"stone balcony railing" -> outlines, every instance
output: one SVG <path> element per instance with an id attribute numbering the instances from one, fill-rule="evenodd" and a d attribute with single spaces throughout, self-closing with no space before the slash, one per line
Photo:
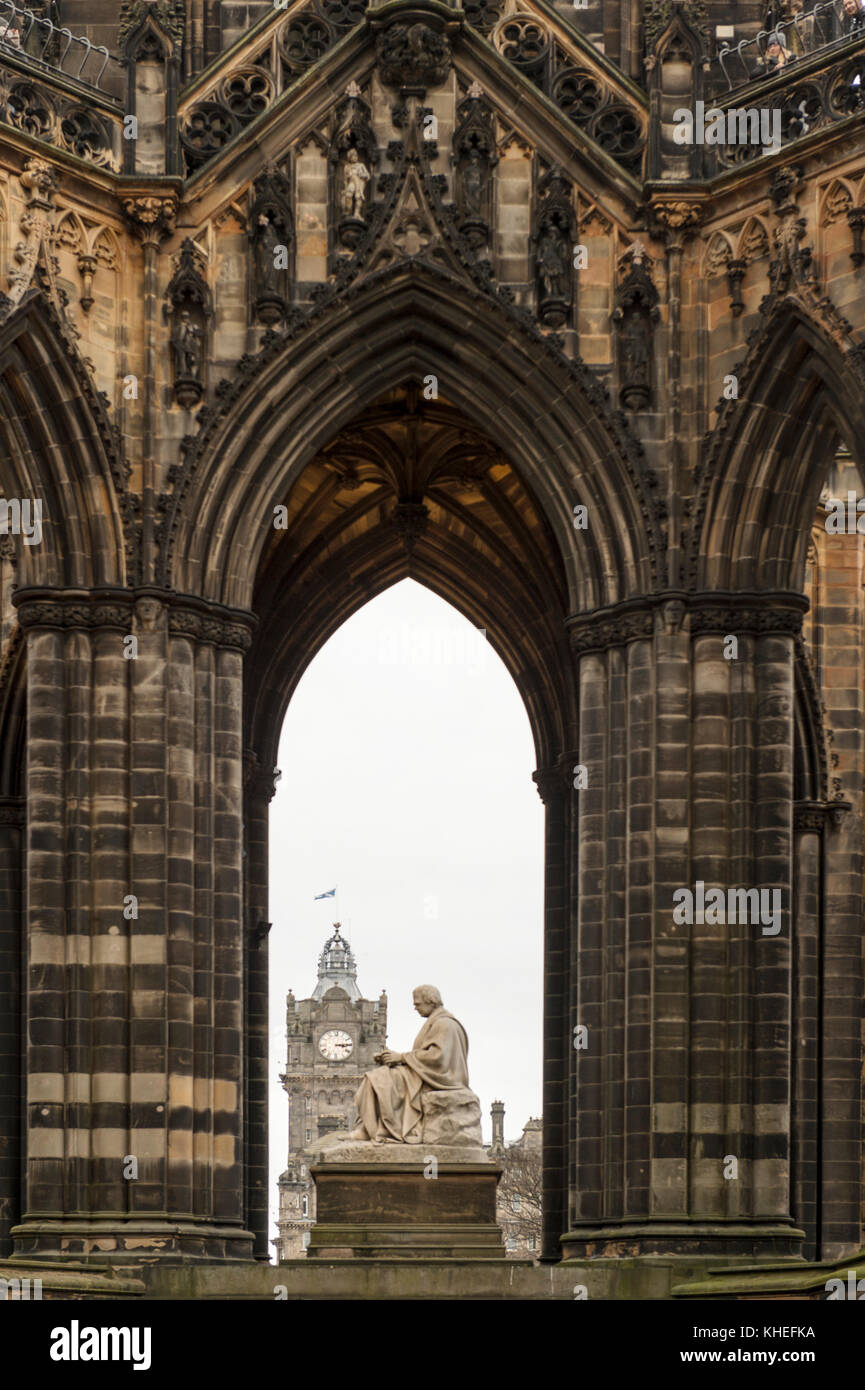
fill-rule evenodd
<path id="1" fill-rule="evenodd" d="M 865 8 L 853 19 L 845 13 L 842 0 L 824 0 L 814 5 L 809 0 L 808 7 L 799 10 L 789 18 L 780 20 L 772 29 L 764 29 L 735 43 L 724 42 L 709 65 L 706 83 L 707 93 L 717 99 L 724 93 L 735 91 L 767 77 L 790 71 L 814 54 L 832 61 L 840 60 L 848 46 L 865 36 Z M 784 41 L 784 68 L 779 70 L 774 69 L 772 56 L 767 52 L 772 36 L 781 34 Z"/>
<path id="2" fill-rule="evenodd" d="M 865 32 L 864 28 L 855 38 L 842 44 L 827 45 L 774 73 L 751 82 L 746 89 L 740 88 L 714 100 L 714 106 L 723 111 L 747 109 L 780 113 L 780 144 L 786 145 L 826 128 L 861 116 L 865 110 Z M 758 157 L 765 152 L 762 145 L 740 141 L 716 146 L 718 170 L 728 169 Z"/>
<path id="3" fill-rule="evenodd" d="M 10 0 L 0 0 L 0 121 L 31 137 L 62 149 L 93 164 L 117 171 L 121 169 L 123 108 L 121 98 L 127 80 L 120 62 L 104 48 L 95 48 L 88 40 L 75 38 L 71 32 L 12 4 Z"/>
<path id="4" fill-rule="evenodd" d="M 33 70 L 40 70 L 50 77 L 60 76 L 82 87 L 90 95 L 95 91 L 120 99 L 125 91 L 125 74 L 120 61 L 109 53 L 108 48 L 93 45 L 87 38 L 74 36 L 68 28 L 56 26 L 50 19 L 18 6 L 11 0 L 0 0 L 0 61 L 12 56 L 24 61 Z"/>

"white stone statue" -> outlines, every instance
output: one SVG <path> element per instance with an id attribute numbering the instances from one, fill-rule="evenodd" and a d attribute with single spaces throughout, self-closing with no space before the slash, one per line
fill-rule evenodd
<path id="1" fill-rule="evenodd" d="M 409 1052 L 399 1053 L 385 1049 L 374 1057 L 380 1065 L 366 1074 L 354 1098 L 361 1124 L 348 1137 L 348 1142 L 371 1142 L 377 1145 L 394 1144 L 481 1147 L 480 1108 L 477 1097 L 468 1089 L 467 1034 L 460 1022 L 442 1006 L 441 994 L 434 986 L 424 985 L 413 990 L 414 1007 L 425 1021 Z"/>
<path id="2" fill-rule="evenodd" d="M 366 192 L 366 185 L 371 175 L 360 158 L 356 148 L 348 151 L 347 161 L 343 167 L 343 187 L 341 197 L 342 210 L 345 216 L 363 221 L 363 211 Z"/>

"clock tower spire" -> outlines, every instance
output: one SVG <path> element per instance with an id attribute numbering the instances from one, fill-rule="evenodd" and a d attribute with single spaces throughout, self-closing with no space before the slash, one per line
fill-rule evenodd
<path id="1" fill-rule="evenodd" d="M 374 1055 L 387 1045 L 387 996 L 383 991 L 377 1002 L 363 998 L 357 983 L 356 961 L 350 946 L 343 936 L 340 923 L 336 923 L 319 956 L 317 981 L 310 997 L 298 1001 L 290 990 L 286 1002 L 286 1069 L 280 1079 L 289 1099 L 287 1167 L 279 1179 L 279 1236 L 274 1242 L 280 1260 L 303 1256 L 315 1217 L 315 1192 L 309 1173 L 309 1149 L 332 1130 L 352 1130 L 359 1120 L 352 1099 L 365 1073 L 375 1065 Z"/>

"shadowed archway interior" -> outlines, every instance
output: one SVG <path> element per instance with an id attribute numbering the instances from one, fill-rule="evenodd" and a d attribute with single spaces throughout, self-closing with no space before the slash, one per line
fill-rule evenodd
<path id="1" fill-rule="evenodd" d="M 252 604 L 259 622 L 247 660 L 244 705 L 244 745 L 247 752 L 246 812 L 247 910 L 252 923 L 266 915 L 268 872 L 267 811 L 283 718 L 296 685 L 315 654 L 350 615 L 399 580 L 410 576 L 449 602 L 486 635 L 514 679 L 528 713 L 539 769 L 553 764 L 573 737 L 577 714 L 566 626 L 567 586 L 555 538 L 533 494 L 502 450 L 462 411 L 442 397 L 426 400 L 421 386 L 409 382 L 374 401 L 318 451 L 275 508 L 273 532 L 262 551 Z M 267 968 L 260 948 L 247 975 L 247 1111 L 246 1134 L 248 1223 L 259 1232 L 267 1220 Z M 552 1230 L 561 1226 L 566 1179 L 562 1094 L 552 1085 L 545 1096 L 545 1214 Z M 561 926 L 546 910 L 545 1018 L 557 1037 L 553 1061 L 557 1071 L 564 1051 L 563 973 L 554 980 L 548 962 Z M 546 845 L 547 874 L 561 872 L 562 847 Z"/>

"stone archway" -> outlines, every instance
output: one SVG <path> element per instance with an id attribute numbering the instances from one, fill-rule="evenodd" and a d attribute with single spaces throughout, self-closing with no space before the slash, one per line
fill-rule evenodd
<path id="1" fill-rule="evenodd" d="M 546 1258 L 694 1254 L 713 1259 L 796 1254 L 802 1243 L 791 1195 L 791 1003 L 797 968 L 790 934 L 765 950 L 747 931 L 680 930 L 671 913 L 673 891 L 701 879 L 782 892 L 787 914 L 794 910 L 795 646 L 805 602 L 794 565 L 803 550 L 793 522 L 766 587 L 754 591 L 752 529 L 736 525 L 735 498 L 751 477 L 746 450 L 770 414 L 757 388 L 736 423 L 737 450 L 721 445 L 694 516 L 697 569 L 670 587 L 671 555 L 650 468 L 594 379 L 499 300 L 419 261 L 404 260 L 330 296 L 302 327 L 271 335 L 189 437 L 163 503 L 158 584 L 136 588 L 122 567 L 118 505 L 114 584 L 96 575 L 28 587 L 15 596 L 28 647 L 27 916 L 29 945 L 28 1206 L 14 1236 L 20 1253 L 110 1260 L 266 1256 L 266 1036 L 267 810 L 280 714 L 307 660 L 340 620 L 396 577 L 411 572 L 485 626 L 520 688 L 533 726 L 546 819 L 544 1164 Z M 733 682 L 719 648 L 727 631 L 739 634 L 742 658 Z M 722 535 L 724 571 L 701 569 L 710 536 Z M 739 1186 L 725 1183 L 717 1156 L 743 1155 Z M 850 1240 L 852 1212 L 836 1203 L 835 1244 Z M 119 659 L 125 638 L 136 638 L 135 661 Z M 824 410 L 806 389 L 796 409 Z M 585 506 L 589 525 L 575 529 L 574 506 Z M 767 485 L 754 501 L 776 506 Z"/>
<path id="2" fill-rule="evenodd" d="M 574 1121 L 564 1081 L 570 1069 L 569 974 L 566 919 L 575 897 L 576 821 L 566 795 L 578 740 L 578 703 L 567 621 L 577 607 L 630 598 L 653 588 L 662 534 L 651 478 L 641 453 L 585 368 L 569 360 L 492 296 L 473 293 L 466 309 L 451 275 L 410 260 L 373 276 L 350 295 L 330 301 L 302 335 L 273 342 L 187 450 L 162 535 L 177 587 L 200 583 L 213 599 L 249 606 L 257 621 L 246 663 L 245 728 L 248 913 L 252 922 L 266 921 L 266 811 L 279 727 L 292 689 L 314 651 L 351 611 L 396 578 L 411 572 L 486 629 L 523 695 L 536 741 L 538 787 L 547 806 L 545 960 L 545 1249 L 554 1258 L 567 1223 L 567 1164 Z M 246 1207 L 257 1210 L 257 1247 L 264 1253 L 266 1154 L 262 1098 L 266 1071 L 266 972 L 262 932 L 247 967 L 247 1016 L 259 1020 L 250 1048 L 247 1148 L 259 1156 Z M 576 530 L 573 512 L 582 503 L 592 522 Z M 286 532 L 274 528 L 274 508 L 286 507 Z M 471 505 L 458 494 L 467 483 L 477 497 Z M 424 400 L 424 382 L 438 390 L 438 400 Z M 279 541 L 292 533 L 300 550 Z"/>
<path id="3" fill-rule="evenodd" d="M 445 399 L 425 400 L 420 386 L 409 383 L 369 405 L 318 452 L 282 498 L 283 513 L 261 558 L 252 601 L 259 622 L 246 661 L 244 685 L 244 744 L 247 767 L 245 814 L 250 920 L 267 917 L 267 803 L 274 790 L 272 775 L 284 715 L 301 675 L 320 648 L 353 611 L 398 580 L 410 576 L 443 597 L 486 633 L 513 677 L 529 715 L 539 768 L 554 769 L 561 749 L 568 746 L 578 715 L 566 626 L 567 585 L 555 537 L 535 499 L 507 457 L 472 421 Z M 255 1078 L 247 1099 L 250 1150 L 266 1159 L 263 1084 L 267 1063 L 267 989 L 266 946 L 263 932 L 251 959 L 256 984 L 247 997 L 249 1057 Z M 567 1179 L 561 1142 L 549 1142 L 546 1153 L 546 1207 L 554 1248 L 565 1218 L 560 1199 Z M 546 1044 L 547 1102 L 554 1115 L 562 1103 L 558 1076 L 567 1056 L 563 1022 Z M 250 1210 L 257 1196 L 257 1231 L 266 1219 L 266 1163 L 251 1177 Z M 560 825 L 547 847 L 548 873 L 560 874 L 565 855 Z M 561 983 L 547 970 L 547 1017 L 561 1015 Z M 561 933 L 560 908 L 548 903 L 546 934 Z"/>

